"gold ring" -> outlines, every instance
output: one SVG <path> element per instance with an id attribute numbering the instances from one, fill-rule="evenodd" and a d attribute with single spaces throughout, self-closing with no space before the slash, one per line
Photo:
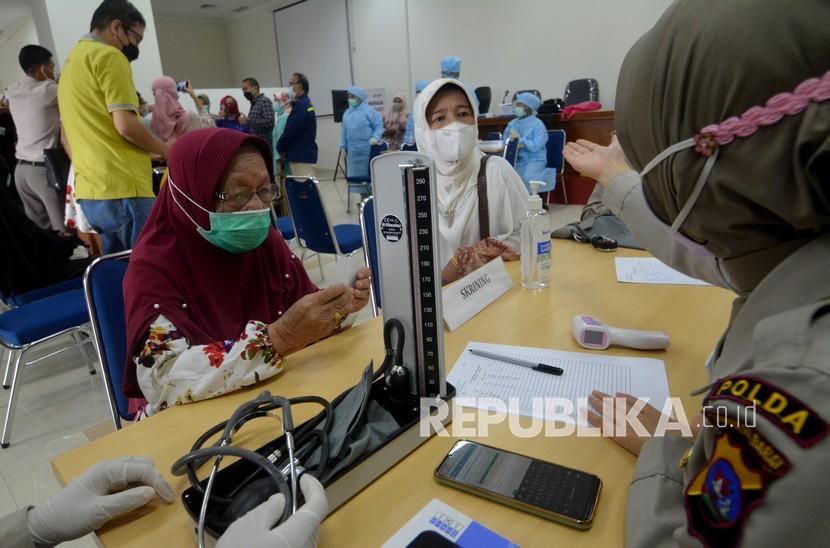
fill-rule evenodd
<path id="1" fill-rule="evenodd" d="M 342 321 L 343 317 L 338 311 L 335 311 L 334 313 L 334 317 L 335 323 L 339 324 Z"/>

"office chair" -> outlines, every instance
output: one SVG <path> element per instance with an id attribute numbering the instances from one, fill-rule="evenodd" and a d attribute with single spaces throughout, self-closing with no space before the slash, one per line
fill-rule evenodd
<path id="1" fill-rule="evenodd" d="M 319 253 L 334 254 L 336 259 L 343 256 L 349 256 L 362 247 L 361 231 L 359 224 L 348 224 L 332 225 L 321 197 L 318 180 L 312 177 L 303 177 L 289 176 L 285 179 L 286 191 L 291 217 L 294 222 L 298 242 L 301 247 Z M 324 274 L 321 265 L 321 277 L 324 281 Z"/>
<path id="2" fill-rule="evenodd" d="M 486 136 L 485 141 L 502 141 L 502 133 L 500 132 L 489 132 Z"/>
<path id="3" fill-rule="evenodd" d="M 482 86 L 475 89 L 474 92 L 478 100 L 479 104 L 479 114 L 484 114 L 488 112 L 490 107 L 491 99 L 491 88 L 488 86 Z"/>
<path id="4" fill-rule="evenodd" d="M 349 214 L 350 208 L 351 202 L 349 198 L 350 193 L 372 194 L 371 181 L 371 174 L 365 174 L 365 175 L 346 177 L 347 187 L 346 197 L 347 201 L 346 207 Z M 369 165 L 371 164 L 371 160 L 388 149 L 388 143 L 382 142 L 375 145 L 370 145 L 370 150 Z"/>
<path id="5" fill-rule="evenodd" d="M 90 361 L 85 346 L 91 338 L 86 325 L 89 319 L 82 289 L 75 289 L 56 294 L 24 304 L 0 314 L 0 348 L 6 349 L 7 354 L 2 387 L 10 390 L 0 445 L 3 449 L 8 447 L 21 383 L 21 369 L 41 361 L 77 346 L 90 373 L 95 374 L 94 362 Z M 74 342 L 28 363 L 24 359 L 27 353 L 33 348 L 68 334 Z"/>
<path id="6" fill-rule="evenodd" d="M 576 104 L 588 101 L 599 101 L 599 90 L 597 81 L 592 78 L 588 78 L 571 81 L 567 84 L 563 98 L 565 106 Z"/>
<path id="7" fill-rule="evenodd" d="M 415 144 L 408 144 L 404 143 L 403 145 L 402 143 L 400 150 L 403 151 L 417 151 L 417 145 Z"/>
<path id="8" fill-rule="evenodd" d="M 542 175 L 541 180 L 545 183 L 545 187 L 539 189 L 539 192 L 547 192 L 547 203 L 549 203 L 551 193 L 555 190 L 557 183 L 557 178 L 561 183 L 565 203 L 568 204 L 566 189 L 563 176 L 564 166 L 564 148 L 566 141 L 566 131 L 559 129 L 556 130 L 548 130 L 548 140 L 546 144 L 546 167 Z"/>
<path id="9" fill-rule="evenodd" d="M 128 267 L 131 249 L 98 258 L 88 266 L 83 279 L 86 301 L 96 350 L 101 367 L 111 416 L 115 429 L 121 429 L 121 420 L 132 421 L 135 416 L 129 412 L 129 398 L 122 393 L 122 382 L 128 356 L 126 319 L 122 283 Z"/>
<path id="10" fill-rule="evenodd" d="M 517 161 L 519 140 L 517 139 L 510 138 L 506 141 L 504 149 L 503 157 L 511 166 L 515 167 L 516 161 Z"/>

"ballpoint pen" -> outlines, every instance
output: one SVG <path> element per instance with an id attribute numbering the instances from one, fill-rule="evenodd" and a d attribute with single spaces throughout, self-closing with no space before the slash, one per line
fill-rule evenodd
<path id="1" fill-rule="evenodd" d="M 500 355 L 480 350 L 472 349 L 468 349 L 470 353 L 482 357 L 530 368 L 537 371 L 554 375 L 562 375 L 565 371 L 561 368 L 536 362 L 532 362 L 515 358 Z"/>

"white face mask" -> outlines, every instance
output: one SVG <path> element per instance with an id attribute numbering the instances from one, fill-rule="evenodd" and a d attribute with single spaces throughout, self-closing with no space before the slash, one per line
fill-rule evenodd
<path id="1" fill-rule="evenodd" d="M 442 128 L 429 131 L 429 136 L 431 147 L 437 160 L 450 163 L 455 163 L 469 156 L 473 151 L 476 145 L 477 137 L 477 130 L 475 125 L 454 122 Z"/>

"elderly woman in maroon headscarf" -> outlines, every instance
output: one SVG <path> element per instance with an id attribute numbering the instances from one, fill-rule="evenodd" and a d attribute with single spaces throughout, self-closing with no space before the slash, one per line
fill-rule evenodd
<path id="1" fill-rule="evenodd" d="M 200 114 L 193 112 L 186 111 L 180 103 L 177 84 L 171 77 L 164 76 L 152 81 L 152 90 L 154 98 L 154 106 L 150 125 L 153 132 L 164 143 L 178 138 L 190 131 L 203 128 L 211 127 L 215 125 L 212 119 L 204 109 L 202 102 L 196 95 L 189 81 L 187 82 L 185 91 L 191 96 Z"/>
<path id="2" fill-rule="evenodd" d="M 215 128 L 192 131 L 176 142 L 171 151 L 168 182 L 161 191 L 131 257 L 124 284 L 129 357 L 124 379 L 124 393 L 134 398 L 146 398 L 148 415 L 172 405 L 210 398 L 276 375 L 285 367 L 287 355 L 334 332 L 347 314 L 358 312 L 368 301 L 369 273 L 364 267 L 358 274 L 353 288 L 340 284 L 320 291 L 309 279 L 299 258 L 293 254 L 271 222 L 270 208 L 277 191 L 272 182 L 270 148 L 263 140 L 232 130 Z"/>
<path id="3" fill-rule="evenodd" d="M 697 393 L 706 394 L 697 422 L 703 426 L 660 433 L 661 412 L 648 405 L 635 410 L 632 396 L 620 401 L 627 420 L 635 415 L 653 438 L 630 429 L 615 440 L 639 457 L 629 491 L 625 533 L 627 546 L 825 546 L 830 538 L 825 501 L 830 485 L 827 463 L 830 458 L 830 53 L 830 1 L 801 0 L 795 9 L 784 9 L 777 0 L 681 0 L 673 3 L 652 29 L 635 44 L 622 65 L 617 90 L 616 139 L 607 148 L 584 140 L 569 144 L 565 156 L 576 169 L 598 180 L 604 187 L 603 201 L 647 248 L 673 267 L 736 292 L 729 326 L 707 364 L 709 376 Z M 597 410 L 588 414 L 589 423 L 601 425 L 604 394 L 594 393 L 588 402 Z"/>

